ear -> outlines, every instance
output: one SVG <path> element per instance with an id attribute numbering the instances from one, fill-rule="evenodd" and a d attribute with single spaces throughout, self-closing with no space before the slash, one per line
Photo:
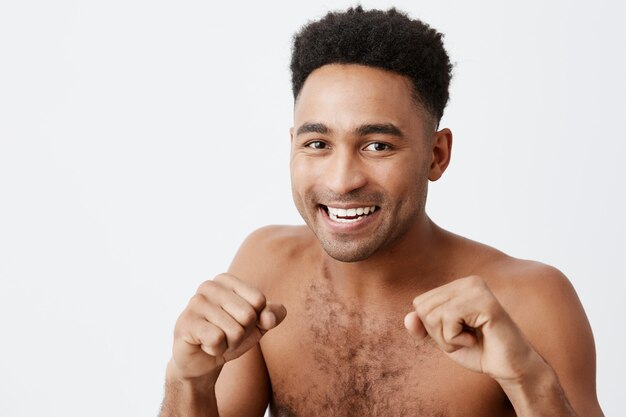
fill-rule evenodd
<path id="1" fill-rule="evenodd" d="M 431 147 L 431 158 L 428 179 L 431 181 L 437 181 L 444 173 L 450 161 L 452 145 L 452 133 L 449 128 L 445 128 L 434 133 L 434 138 Z"/>

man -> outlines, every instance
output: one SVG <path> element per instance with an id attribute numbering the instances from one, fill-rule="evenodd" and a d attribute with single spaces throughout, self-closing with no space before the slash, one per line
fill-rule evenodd
<path id="1" fill-rule="evenodd" d="M 202 284 L 176 323 L 172 361 L 168 365 L 162 416 L 262 416 L 269 402 L 272 416 L 602 416 L 595 394 L 595 353 L 591 330 L 573 288 L 560 272 L 546 265 L 515 259 L 489 247 L 457 236 L 436 226 L 424 212 L 428 181 L 440 179 L 450 161 L 452 133 L 438 127 L 448 96 L 451 66 L 438 32 L 398 11 L 365 11 L 358 7 L 308 24 L 295 38 L 291 68 L 295 103 L 291 142 L 292 197 L 307 226 L 264 228 L 253 233 L 242 245 L 228 272 Z"/>

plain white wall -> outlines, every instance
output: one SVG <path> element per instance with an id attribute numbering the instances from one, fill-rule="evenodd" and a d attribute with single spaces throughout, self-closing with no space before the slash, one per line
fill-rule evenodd
<path id="1" fill-rule="evenodd" d="M 174 322 L 199 283 L 226 269 L 241 240 L 253 229 L 269 223 L 301 223 L 291 201 L 288 173 L 288 137 L 292 104 L 288 69 L 291 35 L 308 20 L 353 3 L 342 1 L 212 3 L 204 1 L 40 1 L 0 2 L 0 417 L 45 416 L 155 416 L 161 400 L 164 368 L 169 356 Z M 620 2 L 529 1 L 525 2 L 399 1 L 394 4 L 446 33 L 445 42 L 456 65 L 450 103 L 442 124 L 455 132 L 453 162 L 442 181 L 432 184 L 428 212 L 442 226 L 524 258 L 536 259 L 562 268 L 577 288 L 594 330 L 597 344 L 599 398 L 607 415 L 623 415 L 625 362 L 623 356 L 626 205 L 624 193 L 626 136 L 620 122 L 626 107 L 625 8 Z M 365 1 L 364 6 L 388 7 L 391 3 Z"/>

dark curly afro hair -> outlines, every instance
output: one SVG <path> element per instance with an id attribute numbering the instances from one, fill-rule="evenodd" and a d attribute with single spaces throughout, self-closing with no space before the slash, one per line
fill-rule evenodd
<path id="1" fill-rule="evenodd" d="M 307 23 L 294 37 L 291 64 L 293 94 L 296 99 L 310 73 L 321 66 L 334 63 L 363 65 L 380 68 L 406 76 L 411 80 L 414 88 L 414 97 L 439 123 L 449 97 L 448 89 L 451 78 L 452 66 L 443 45 L 443 35 L 420 20 L 413 20 L 404 13 L 393 8 L 386 11 L 376 10 L 365 11 L 359 6 L 343 12 L 330 12 L 320 20 Z"/>

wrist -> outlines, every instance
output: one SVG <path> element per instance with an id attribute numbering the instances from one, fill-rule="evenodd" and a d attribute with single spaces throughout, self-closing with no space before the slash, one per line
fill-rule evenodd
<path id="1" fill-rule="evenodd" d="M 518 416 L 536 416 L 545 415 L 542 410 L 558 410 L 564 414 L 553 414 L 556 415 L 574 415 L 570 405 L 566 398 L 555 371 L 537 352 L 533 351 L 532 359 L 516 378 L 512 378 L 503 380 L 497 380 L 510 401 Z"/>
<path id="2" fill-rule="evenodd" d="M 510 390 L 523 391 L 530 387 L 536 386 L 539 384 L 551 383 L 556 376 L 553 370 L 537 352 L 531 349 L 528 354 L 523 366 L 519 367 L 516 371 L 515 376 L 506 378 L 495 378 L 496 380 L 505 391 Z"/>
<path id="3" fill-rule="evenodd" d="M 188 378 L 181 375 L 172 359 L 168 364 L 166 373 L 165 396 L 162 406 L 160 417 L 166 417 L 183 416 L 192 417 L 217 416 L 218 414 L 215 393 L 215 384 L 221 368 L 213 371 L 208 375 L 198 377 Z"/>
<path id="4" fill-rule="evenodd" d="M 201 391 L 206 392 L 206 390 L 214 388 L 222 368 L 221 366 L 204 375 L 200 376 L 188 377 L 183 374 L 176 365 L 173 359 L 168 362 L 166 373 L 166 383 L 169 385 L 174 385 L 184 387 L 194 388 Z"/>

